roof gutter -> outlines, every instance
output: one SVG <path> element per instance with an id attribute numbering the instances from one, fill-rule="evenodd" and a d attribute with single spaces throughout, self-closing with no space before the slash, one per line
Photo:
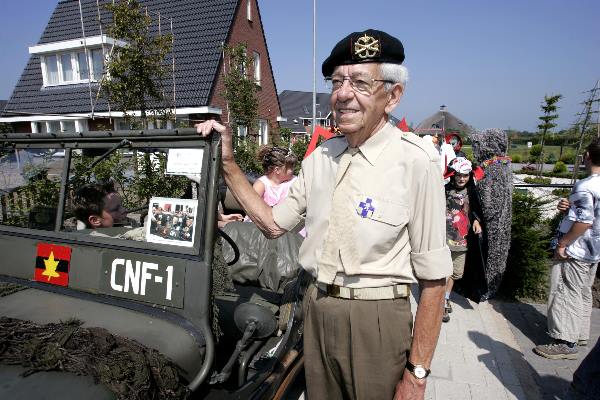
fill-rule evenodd
<path id="1" fill-rule="evenodd" d="M 103 44 L 111 45 L 115 45 L 119 47 L 124 47 L 128 44 L 123 41 L 114 39 L 105 35 L 91 36 L 93 37 L 84 38 L 40 44 L 29 47 L 29 54 L 37 54 L 52 53 L 60 51 L 70 50 L 83 48 L 87 45 L 89 47 L 99 46 Z"/>
<path id="2" fill-rule="evenodd" d="M 69 120 L 88 119 L 92 118 L 92 113 L 81 113 L 59 114 L 43 115 L 29 114 L 21 113 L 25 115 L 9 117 L 4 117 L 0 118 L 0 122 L 8 123 L 15 122 L 26 122 L 49 121 Z M 177 108 L 177 115 L 202 114 L 211 114 L 222 115 L 222 110 L 217 107 L 204 106 L 202 107 L 197 107 Z M 123 118 L 125 113 L 112 111 L 112 112 L 94 112 L 94 118 Z M 141 111 L 135 111 L 128 113 L 128 116 L 141 117 Z M 5 111 L 6 114 L 17 113 L 13 111 Z"/>

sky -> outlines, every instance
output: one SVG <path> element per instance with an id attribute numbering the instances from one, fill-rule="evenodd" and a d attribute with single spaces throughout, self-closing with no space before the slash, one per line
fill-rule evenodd
<path id="1" fill-rule="evenodd" d="M 596 0 L 515 0 L 493 1 L 471 0 L 368 0 L 317 0 L 316 29 L 317 91 L 326 92 L 320 72 L 322 62 L 337 42 L 351 32 L 372 28 L 385 31 L 403 41 L 410 78 L 402 101 L 392 114 L 415 125 L 437 111 L 440 105 L 447 105 L 447 110 L 478 129 L 497 128 L 536 131 L 545 95 L 560 94 L 558 129 L 568 129 L 578 118 L 577 114 L 583 111 L 583 102 L 600 77 L 600 2 Z M 278 93 L 284 90 L 313 91 L 313 0 L 258 0 Z M 56 4 L 56 0 L 2 1 L 0 17 L 0 38 L 2 57 L 0 64 L 0 99 L 8 99 L 28 60 L 28 46 L 36 44 Z"/>

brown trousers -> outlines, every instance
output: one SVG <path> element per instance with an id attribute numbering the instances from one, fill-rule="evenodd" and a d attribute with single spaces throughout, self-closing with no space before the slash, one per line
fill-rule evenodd
<path id="1" fill-rule="evenodd" d="M 409 298 L 389 300 L 349 300 L 331 297 L 311 285 L 304 300 L 304 346 L 307 393 L 309 400 L 327 400 L 350 399 L 354 400 L 377 399 L 392 400 L 396 385 L 402 377 L 412 340 L 412 317 Z"/>

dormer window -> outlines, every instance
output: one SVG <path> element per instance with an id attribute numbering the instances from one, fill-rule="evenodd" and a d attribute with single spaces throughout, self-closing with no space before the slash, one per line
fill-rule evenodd
<path id="1" fill-rule="evenodd" d="M 74 52 L 51 54 L 42 56 L 42 72 L 44 80 L 44 86 L 69 85 L 67 84 L 87 83 L 89 78 L 92 81 L 99 81 L 102 76 L 104 65 L 104 59 L 101 47 L 100 49 L 88 49 L 86 58 L 85 50 Z"/>
<path id="2" fill-rule="evenodd" d="M 88 39 L 79 39 L 38 45 L 29 48 L 30 54 L 40 54 L 43 82 L 44 86 L 51 86 L 66 85 L 99 81 L 102 77 L 105 61 L 104 49 L 107 54 L 111 46 L 125 46 L 124 42 L 115 40 L 103 35 L 86 38 Z"/>

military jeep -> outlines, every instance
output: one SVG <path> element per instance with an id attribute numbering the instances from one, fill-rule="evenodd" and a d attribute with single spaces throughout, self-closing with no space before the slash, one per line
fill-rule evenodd
<path id="1" fill-rule="evenodd" d="M 193 129 L 172 130 L 119 131 L 43 134 L 7 134 L 0 136 L 0 381 L 0 398 L 23 399 L 52 398 L 121 399 L 152 398 L 219 398 L 258 399 L 285 398 L 302 371 L 302 319 L 300 306 L 307 283 L 297 264 L 297 250 L 302 238 L 292 232 L 275 241 L 267 241 L 250 222 L 229 223 L 222 231 L 217 228 L 218 205 L 225 191 L 219 190 L 220 137 L 200 138 Z M 73 194 L 85 184 L 112 180 L 129 214 L 123 225 L 93 229 L 75 218 Z"/>

